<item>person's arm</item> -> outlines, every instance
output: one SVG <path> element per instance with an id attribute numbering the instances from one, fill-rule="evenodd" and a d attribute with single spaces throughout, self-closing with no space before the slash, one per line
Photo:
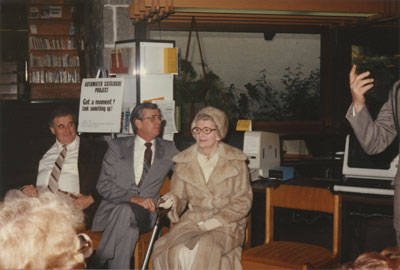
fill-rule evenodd
<path id="1" fill-rule="evenodd" d="M 368 110 L 367 106 L 363 105 L 357 112 L 355 107 L 356 115 L 353 114 L 351 105 L 347 113 L 346 117 L 350 124 L 357 138 L 365 152 L 369 154 L 377 154 L 385 150 L 393 141 L 396 137 L 397 133 L 394 122 L 393 110 L 392 103 L 396 103 L 393 99 L 393 93 L 389 92 L 388 100 L 382 106 L 376 119 L 374 120 Z M 399 82 L 394 84 L 393 88 L 396 89 L 399 83 Z M 356 87 L 354 87 L 355 91 Z"/>
<path id="2" fill-rule="evenodd" d="M 104 157 L 101 171 L 97 185 L 97 190 L 102 197 L 115 203 L 130 201 L 132 197 L 138 195 L 116 184 L 117 172 L 118 168 L 117 165 L 119 161 L 120 155 L 120 147 L 114 140 L 110 141 L 108 149 Z"/>
<path id="3" fill-rule="evenodd" d="M 144 198 L 135 196 L 130 199 L 130 202 L 135 203 L 141 206 L 146 209 L 151 210 L 149 211 L 155 212 L 155 204 L 151 198 Z"/>
<path id="4" fill-rule="evenodd" d="M 371 74 L 370 73 L 369 71 L 362 73 L 358 75 L 356 72 L 356 65 L 353 65 L 349 75 L 350 81 L 350 87 L 352 96 L 353 106 L 355 113 L 357 113 L 364 107 L 365 103 L 365 93 L 369 90 L 374 86 L 373 81 L 374 83 L 374 78 L 369 78 L 367 77 Z"/>
<path id="5" fill-rule="evenodd" d="M 247 166 L 244 161 L 240 163 L 239 168 L 238 166 L 239 174 L 234 181 L 234 185 L 232 194 L 229 205 L 223 208 L 215 215 L 211 218 L 215 218 L 224 225 L 227 225 L 231 223 L 237 222 L 245 217 L 249 212 L 251 208 L 252 200 L 253 195 L 252 190 L 248 176 Z"/>
<path id="6" fill-rule="evenodd" d="M 36 197 L 38 196 L 38 192 L 36 188 L 32 185 L 27 185 L 19 189 L 24 193 L 24 194 L 30 197 Z"/>
<path id="7" fill-rule="evenodd" d="M 102 162 L 106 151 L 108 147 L 107 142 L 93 139 L 85 138 L 82 135 L 79 149 L 78 168 L 79 173 L 81 190 L 81 194 L 77 194 L 77 198 L 74 202 L 75 207 L 82 210 L 88 209 L 88 208 L 94 206 L 94 212 L 101 200 L 101 195 L 97 192 L 96 185 L 98 181 L 101 169 Z"/>
<path id="8" fill-rule="evenodd" d="M 172 198 L 173 204 L 171 209 L 168 213 L 168 216 L 171 221 L 171 222 L 176 223 L 178 222 L 180 218 L 179 217 L 186 207 L 187 203 L 187 199 L 185 189 L 186 191 L 185 182 L 180 179 L 179 179 L 178 175 L 175 171 L 172 176 L 171 183 L 171 192 L 169 193 Z"/>
<path id="9" fill-rule="evenodd" d="M 73 203 L 76 208 L 82 210 L 86 209 L 87 208 L 94 203 L 94 198 L 90 195 L 78 194 L 77 196 L 77 200 L 76 198 Z"/>

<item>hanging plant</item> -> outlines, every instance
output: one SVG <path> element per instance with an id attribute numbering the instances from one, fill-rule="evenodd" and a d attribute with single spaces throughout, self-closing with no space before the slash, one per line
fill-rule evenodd
<path id="1" fill-rule="evenodd" d="M 206 76 L 207 80 L 202 77 L 199 78 L 191 63 L 187 61 L 186 65 L 187 75 L 184 83 L 182 84 L 182 78 L 179 74 L 175 81 L 175 96 L 176 104 L 182 107 L 182 126 L 188 126 L 189 122 L 189 104 L 196 104 L 196 111 L 205 106 L 213 106 L 222 110 L 226 113 L 232 126 L 234 126 L 238 119 L 251 119 L 259 121 L 313 120 L 318 119 L 320 107 L 320 74 L 319 69 L 311 71 L 309 76 L 305 76 L 302 71 L 303 65 L 298 64 L 294 70 L 290 67 L 285 68 L 286 72 L 281 79 L 284 89 L 280 90 L 275 89 L 268 79 L 266 70 L 261 70 L 261 75 L 254 84 L 250 82 L 244 85 L 245 89 L 239 89 L 232 84 L 228 87 L 225 87 L 224 82 L 213 72 L 207 68 Z M 202 92 L 205 87 L 207 89 L 207 93 Z"/>

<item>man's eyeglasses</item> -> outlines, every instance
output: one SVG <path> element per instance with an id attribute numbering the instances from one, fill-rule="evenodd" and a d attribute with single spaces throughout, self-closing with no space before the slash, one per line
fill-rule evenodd
<path id="1" fill-rule="evenodd" d="M 161 115 L 153 115 L 150 117 L 141 118 L 141 120 L 143 120 L 148 119 L 152 122 L 156 121 L 156 119 L 160 121 L 164 120 L 163 119 L 163 116 Z"/>
<path id="2" fill-rule="evenodd" d="M 195 134 L 200 134 L 202 132 L 205 134 L 209 134 L 213 131 L 217 130 L 218 129 L 214 129 L 207 127 L 202 128 L 196 127 L 195 126 L 192 130 L 192 133 Z"/>

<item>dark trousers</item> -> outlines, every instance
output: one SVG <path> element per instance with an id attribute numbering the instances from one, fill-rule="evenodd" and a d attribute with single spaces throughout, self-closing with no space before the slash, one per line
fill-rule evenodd
<path id="1" fill-rule="evenodd" d="M 150 231 L 154 225 L 155 219 L 155 214 L 150 211 L 145 209 L 139 205 L 129 202 L 124 202 L 117 205 L 112 212 L 109 218 L 97 250 L 96 253 L 97 260 L 103 262 L 107 261 L 109 269 L 129 269 L 131 258 L 134 252 L 135 246 L 140 234 Z"/>

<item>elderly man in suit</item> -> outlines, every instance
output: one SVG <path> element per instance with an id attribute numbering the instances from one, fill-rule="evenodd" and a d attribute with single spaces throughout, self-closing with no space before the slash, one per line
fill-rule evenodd
<path id="1" fill-rule="evenodd" d="M 85 217 L 85 224 L 87 228 L 91 227 L 93 218 L 101 199 L 96 189 L 96 185 L 100 172 L 102 159 L 107 149 L 107 144 L 105 141 L 92 139 L 82 136 L 77 136 L 76 127 L 76 117 L 74 112 L 71 108 L 64 106 L 60 106 L 53 111 L 49 121 L 49 127 L 51 132 L 55 137 L 56 141 L 43 156 L 39 163 L 38 173 L 36 185 L 27 185 L 22 188 L 22 192 L 29 196 L 36 197 L 38 194 L 38 189 L 49 187 L 54 175 L 54 169 L 59 166 L 57 173 L 56 186 L 52 191 L 58 191 L 68 194 L 73 200 L 74 206 L 79 209 L 84 211 Z M 60 155 L 64 155 L 62 164 L 55 164 Z M 65 146 L 65 154 L 63 152 Z"/>
<path id="2" fill-rule="evenodd" d="M 398 114 L 399 108 L 397 108 L 400 96 L 397 92 L 399 91 L 400 81 L 396 82 L 389 94 L 388 101 L 382 106 L 376 120 L 373 120 L 365 104 L 365 98 L 364 94 L 373 87 L 374 79 L 369 77 L 370 73 L 369 71 L 358 74 L 356 72 L 356 66 L 354 65 L 350 73 L 350 85 L 352 97 L 352 103 L 347 112 L 346 117 L 352 127 L 357 138 L 365 151 L 369 154 L 376 154 L 385 150 L 393 141 L 398 136 L 400 136 L 398 127 L 399 123 L 399 116 Z M 400 176 L 398 171 L 394 184 L 395 188 L 394 201 L 394 228 L 396 232 L 397 241 L 397 245 L 400 246 Z"/>
<path id="3" fill-rule="evenodd" d="M 162 118 L 161 112 L 155 103 L 143 103 L 136 106 L 132 112 L 130 120 L 136 136 L 117 138 L 110 141 L 108 150 L 104 158 L 101 173 L 98 181 L 97 188 L 103 199 L 96 213 L 92 227 L 92 231 L 103 231 L 103 235 L 96 252 L 96 258 L 99 264 L 107 263 L 109 269 L 129 269 L 131 259 L 140 233 L 150 231 L 154 225 L 156 217 L 155 209 L 161 187 L 165 178 L 173 166 L 172 157 L 178 153 L 174 143 L 157 137 L 160 133 Z"/>

